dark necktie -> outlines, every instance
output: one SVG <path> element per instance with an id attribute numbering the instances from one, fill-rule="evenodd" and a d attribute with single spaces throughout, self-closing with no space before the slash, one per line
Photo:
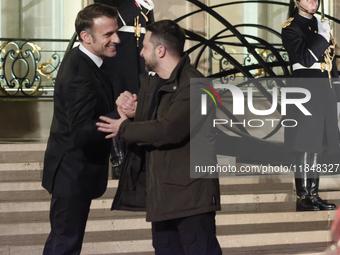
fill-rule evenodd
<path id="1" fill-rule="evenodd" d="M 101 70 L 105 72 L 107 68 L 106 63 L 105 65 L 104 61 L 100 67 Z"/>

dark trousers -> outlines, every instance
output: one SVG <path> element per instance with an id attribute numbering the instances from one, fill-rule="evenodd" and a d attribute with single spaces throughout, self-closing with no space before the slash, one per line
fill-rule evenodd
<path id="1" fill-rule="evenodd" d="M 50 217 L 51 231 L 45 244 L 43 255 L 76 255 L 80 254 L 88 215 L 91 203 L 91 199 L 65 199 L 52 196 L 50 212 Z"/>
<path id="2" fill-rule="evenodd" d="M 155 255 L 223 255 L 220 246 L 216 237 L 215 212 L 206 213 L 187 217 L 152 223 L 153 246 L 155 250 Z"/>

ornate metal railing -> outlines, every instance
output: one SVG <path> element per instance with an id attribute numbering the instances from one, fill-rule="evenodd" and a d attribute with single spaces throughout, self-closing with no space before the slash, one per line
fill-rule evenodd
<path id="1" fill-rule="evenodd" d="M 208 6 L 197 0 L 186 0 L 199 8 L 199 9 L 185 15 L 175 20 L 177 22 L 194 15 L 203 12 L 207 13 L 208 17 L 214 19 L 221 25 L 222 29 L 218 32 L 208 38 L 199 33 L 194 32 L 189 30 L 185 30 L 188 40 L 195 44 L 187 51 L 191 54 L 195 67 L 199 67 L 199 65 L 204 59 L 208 55 L 209 66 L 208 71 L 208 77 L 216 78 L 216 83 L 233 84 L 245 90 L 250 86 L 255 88 L 258 99 L 263 101 L 265 105 L 272 105 L 272 88 L 277 87 L 280 93 L 280 88 L 285 86 L 285 78 L 290 75 L 289 61 L 288 56 L 281 43 L 281 31 L 276 31 L 271 27 L 274 23 L 267 26 L 256 24 L 231 24 L 227 17 L 217 12 L 218 8 L 230 6 L 230 11 L 223 10 L 226 15 L 232 12 L 235 5 L 245 5 L 253 3 L 270 5 L 287 6 L 285 13 L 287 13 L 289 4 L 277 1 L 262 1 L 258 0 L 250 1 L 235 1 L 212 6 Z M 282 140 L 269 139 L 276 135 L 281 128 L 281 120 L 278 124 L 261 137 L 258 135 L 252 135 L 249 129 L 241 125 L 236 125 L 232 127 L 225 125 L 216 131 L 220 134 L 218 142 L 223 151 L 218 151 L 219 154 L 230 155 L 249 159 L 251 157 L 252 162 L 264 160 L 282 162 L 287 161 L 287 158 L 284 159 L 284 149 L 282 145 Z M 241 33 L 242 29 L 248 27 L 255 28 L 262 32 L 266 32 L 272 38 L 276 38 L 276 43 L 269 42 L 258 36 Z M 218 118 L 224 118 L 241 123 L 240 117 L 236 116 L 232 114 L 231 107 L 227 106 L 218 105 L 219 111 L 220 109 Z M 225 103 L 233 99 L 230 90 L 224 91 L 219 90 L 219 95 Z M 273 77 L 278 82 L 274 83 L 270 82 L 246 82 L 251 78 L 261 78 L 269 78 Z M 340 24 L 340 20 L 326 14 L 326 17 L 335 23 Z M 283 120 L 280 111 L 281 105 L 277 103 L 277 108 L 276 115 Z M 227 144 L 233 144 L 233 146 L 224 146 Z"/>
<path id="2" fill-rule="evenodd" d="M 208 51 L 209 59 L 208 58 L 209 66 L 208 71 L 209 77 L 217 77 L 221 78 L 225 81 L 233 81 L 238 76 L 251 78 L 255 77 L 276 76 L 289 76 L 288 61 L 288 57 L 280 43 L 270 43 L 257 36 L 242 34 L 240 28 L 251 27 L 264 31 L 276 37 L 281 38 L 280 32 L 273 29 L 271 27 L 257 24 L 231 24 L 229 20 L 217 12 L 216 9 L 229 6 L 233 7 L 237 5 L 245 5 L 253 3 L 270 5 L 287 6 L 288 10 L 288 3 L 273 1 L 254 0 L 229 2 L 212 6 L 208 6 L 197 0 L 186 0 L 199 8 L 199 9 L 176 19 L 177 22 L 202 12 L 215 19 L 223 25 L 223 29 L 209 38 L 204 37 L 199 34 L 192 31 L 186 30 L 187 39 L 198 43 L 187 51 L 191 53 L 197 52 L 194 61 L 196 68 L 199 64 L 204 52 Z M 75 34 L 70 40 L 34 39 L 0 38 L 2 44 L 0 48 L 0 96 L 49 96 L 53 95 L 53 90 L 54 80 L 65 51 L 73 47 L 76 40 Z M 64 45 L 57 50 L 53 49 L 47 50 L 44 44 L 59 43 Z M 257 87 L 269 101 L 271 97 L 265 88 Z M 327 15 L 325 16 L 336 23 L 340 23 L 338 19 Z M 237 52 L 228 52 L 227 47 L 233 47 Z M 213 68 L 216 61 L 218 68 Z M 250 43 L 250 39 L 257 42 Z M 225 36 L 225 32 L 230 33 Z M 236 37 L 238 42 L 234 42 Z"/>
<path id="3" fill-rule="evenodd" d="M 17 96 L 33 96 L 37 97 L 46 96 L 48 97 L 53 96 L 55 78 L 60 64 L 65 53 L 65 49 L 69 42 L 69 40 L 46 39 L 33 39 L 11 38 L 0 38 L 1 43 L 0 50 L 0 97 Z"/>
<path id="4" fill-rule="evenodd" d="M 257 82 L 248 83 L 247 79 L 251 78 L 270 77 L 286 77 L 290 75 L 288 56 L 281 44 L 281 36 L 280 31 L 276 31 L 271 27 L 258 24 L 232 24 L 228 17 L 229 11 L 223 15 L 217 12 L 218 8 L 230 6 L 230 12 L 237 5 L 245 5 L 255 3 L 259 4 L 283 6 L 288 7 L 288 3 L 276 1 L 260 0 L 235 1 L 212 6 L 208 6 L 197 0 L 187 0 L 199 9 L 176 19 L 177 22 L 203 12 L 210 18 L 214 19 L 222 25 L 222 29 L 213 35 L 208 37 L 190 30 L 185 30 L 188 39 L 194 45 L 188 50 L 196 68 L 202 63 L 208 63 L 207 77 L 216 78 L 216 82 L 232 83 L 240 87 L 253 86 L 257 91 L 258 98 L 265 99 L 268 103 L 272 104 L 272 88 L 285 86 L 284 79 L 275 84 L 270 82 L 265 83 Z M 1 43 L 0 50 L 0 97 L 21 96 L 39 97 L 52 96 L 54 88 L 54 81 L 65 52 L 72 48 L 76 40 L 76 34 L 69 40 L 32 39 L 0 38 Z M 243 141 L 255 142 L 256 146 L 260 146 L 264 141 L 266 148 L 272 148 L 267 140 L 280 130 L 281 125 L 279 124 L 261 138 L 251 135 L 247 129 L 241 126 L 235 128 L 227 127 L 227 131 L 218 130 L 224 136 L 229 132 L 233 140 L 235 136 L 243 137 Z M 269 42 L 258 36 L 246 34 L 241 32 L 244 28 L 254 28 L 266 33 L 272 37 L 277 39 L 276 42 Z M 228 108 L 219 106 L 220 112 L 228 118 L 238 121 Z M 219 91 L 223 100 L 228 101 L 231 97 L 228 91 Z M 224 152 L 227 155 L 241 155 L 244 150 L 243 146 L 241 151 Z M 326 14 L 326 17 L 335 23 L 340 24 L 340 20 Z M 280 105 L 278 104 L 277 109 L 280 113 Z M 254 157 L 259 156 L 253 152 Z M 270 156 L 275 159 L 275 154 Z"/>
<path id="5" fill-rule="evenodd" d="M 281 43 L 270 43 L 259 37 L 253 35 L 241 34 L 240 28 L 250 27 L 265 31 L 269 34 L 273 35 L 281 40 L 281 33 L 267 26 L 256 24 L 239 24 L 233 25 L 224 17 L 216 11 L 217 8 L 242 4 L 256 3 L 275 4 L 288 6 L 288 4 L 274 1 L 238 1 L 211 6 L 208 6 L 201 2 L 196 0 L 186 0 L 188 1 L 200 8 L 200 9 L 187 14 L 175 20 L 177 22 L 201 12 L 205 12 L 221 24 L 222 30 L 208 38 L 204 37 L 199 34 L 192 31 L 186 30 L 187 39 L 196 43 L 187 51 L 195 56 L 194 63 L 195 67 L 198 67 L 204 54 L 203 53 L 207 51 L 210 57 L 210 67 L 213 66 L 213 61 L 217 61 L 218 68 L 214 71 L 210 68 L 208 77 L 216 78 L 223 83 L 232 83 L 241 87 L 250 85 L 244 82 L 247 78 L 266 77 L 289 76 L 290 74 L 288 67 L 289 65 L 288 55 L 283 48 Z M 270 90 L 273 86 L 268 82 L 266 87 L 260 83 L 252 83 L 251 86 L 253 86 L 258 90 L 258 94 L 270 102 L 272 102 L 272 96 Z M 225 127 L 234 134 L 249 138 L 251 136 L 245 127 L 237 126 L 233 128 Z M 237 122 L 238 118 L 232 114 L 230 110 L 223 106 L 219 106 L 222 113 Z M 262 138 L 267 139 L 274 135 L 281 127 L 279 123 L 271 132 Z M 231 97 L 230 91 L 227 91 L 221 96 L 226 100 Z M 226 50 L 227 47 L 235 49 L 238 53 Z M 284 86 L 283 81 L 279 86 Z M 280 109 L 280 104 L 277 108 Z"/>
<path id="6" fill-rule="evenodd" d="M 215 10 L 222 7 L 238 5 L 245 5 L 253 3 L 271 5 L 287 6 L 287 13 L 289 4 L 277 1 L 250 0 L 246 1 L 235 1 L 212 6 L 208 6 L 197 0 L 186 0 L 188 1 L 200 8 L 200 9 L 187 14 L 175 20 L 177 22 L 201 12 L 205 12 L 222 24 L 223 29 L 210 38 L 206 38 L 192 31 L 186 30 L 188 40 L 197 42 L 197 44 L 188 50 L 191 53 L 195 51 L 199 51 L 194 61 L 196 68 L 200 62 L 204 50 L 208 48 L 211 52 L 212 58 L 218 54 L 221 68 L 214 73 L 210 73 L 209 77 L 224 77 L 238 73 L 242 73 L 244 77 L 254 78 L 254 73 L 248 72 L 251 70 L 258 70 L 260 66 L 263 70 L 263 76 L 289 76 L 288 65 L 289 67 L 288 57 L 281 43 L 270 43 L 257 36 L 242 34 L 238 28 L 250 27 L 257 28 L 277 37 L 281 40 L 281 36 L 280 31 L 276 31 L 269 26 L 254 24 L 239 24 L 233 25 L 224 17 Z M 233 54 L 225 50 L 225 46 L 231 46 L 238 49 L 244 49 L 243 52 L 247 52 L 247 59 L 240 61 L 233 57 Z M 258 62 L 252 65 L 253 69 L 250 68 L 246 63 L 251 57 Z M 328 15 L 324 15 L 329 19 L 336 23 L 340 24 L 340 20 Z M 231 64 L 233 68 L 222 68 L 224 62 Z M 275 66 L 281 67 L 281 72 L 271 70 Z M 256 43 L 249 43 L 249 39 L 257 41 Z M 232 42 L 235 38 L 240 42 Z M 229 35 L 222 34 L 229 31 Z"/>

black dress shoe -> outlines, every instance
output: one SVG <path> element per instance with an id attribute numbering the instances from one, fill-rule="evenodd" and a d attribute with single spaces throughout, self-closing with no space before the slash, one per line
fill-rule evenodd
<path id="1" fill-rule="evenodd" d="M 296 211 L 316 211 L 320 210 L 319 206 L 318 205 L 314 203 L 313 199 L 308 195 L 302 195 L 301 197 L 297 196 L 296 205 Z"/>
<path id="2" fill-rule="evenodd" d="M 331 203 L 328 203 L 320 198 L 319 195 L 315 195 L 317 196 L 312 196 L 313 198 L 314 204 L 319 206 L 320 210 L 332 210 L 336 209 L 336 205 Z"/>

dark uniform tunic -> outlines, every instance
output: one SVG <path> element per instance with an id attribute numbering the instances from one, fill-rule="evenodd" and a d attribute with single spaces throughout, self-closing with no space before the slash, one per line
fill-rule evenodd
<path id="1" fill-rule="evenodd" d="M 293 68 L 293 79 L 288 84 L 293 87 L 301 87 L 310 91 L 311 95 L 311 99 L 303 106 L 313 115 L 307 116 L 303 113 L 294 105 L 288 105 L 286 119 L 295 119 L 298 123 L 296 127 L 285 127 L 285 144 L 288 149 L 292 151 L 318 153 L 325 151 L 329 153 L 339 153 L 339 136 L 337 112 L 337 99 L 335 89 L 336 83 L 331 86 L 327 70 L 323 71 L 315 67 L 315 65 L 320 65 L 321 62 L 325 62 L 324 54 L 325 50 L 329 48 L 330 44 L 322 35 L 318 34 L 318 29 L 317 20 L 314 16 L 310 19 L 304 17 L 297 13 L 291 23 L 287 23 L 282 30 L 282 37 L 283 45 L 287 51 Z M 332 82 L 339 83 L 339 77 L 335 61 L 333 58 L 333 67 L 331 72 Z M 301 93 L 299 94 L 289 94 L 287 98 L 298 98 Z M 304 66 L 294 70 L 297 63 Z"/>

